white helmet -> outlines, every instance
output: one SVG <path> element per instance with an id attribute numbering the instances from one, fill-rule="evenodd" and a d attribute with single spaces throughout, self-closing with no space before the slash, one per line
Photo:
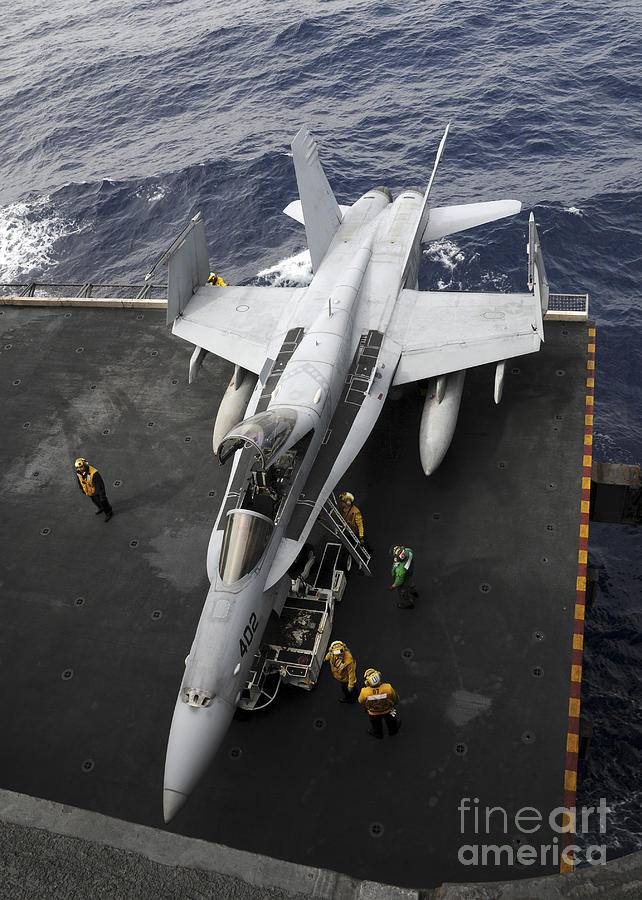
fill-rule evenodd
<path id="1" fill-rule="evenodd" d="M 375 687 L 381 683 L 381 673 L 373 668 L 370 668 L 365 671 L 364 675 L 365 683 L 371 687 Z"/>

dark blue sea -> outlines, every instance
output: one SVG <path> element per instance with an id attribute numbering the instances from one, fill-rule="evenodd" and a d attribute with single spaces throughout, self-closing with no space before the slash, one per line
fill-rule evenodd
<path id="1" fill-rule="evenodd" d="M 525 210 L 517 217 L 442 240 L 425 251 L 419 286 L 524 290 L 526 275 L 525 249 L 528 211 L 534 209 L 553 292 L 589 292 L 590 312 L 598 327 L 594 459 L 628 463 L 642 462 L 642 77 L 642 5 L 625 0 L 541 3 L 530 0 L 403 0 L 215 0 L 92 0 L 3 3 L 0 108 L 0 281 L 139 281 L 192 215 L 203 211 L 213 266 L 228 281 L 306 282 L 311 277 L 303 229 L 280 212 L 297 194 L 288 143 L 304 122 L 319 141 L 321 158 L 340 203 L 350 203 L 372 186 L 386 183 L 394 193 L 411 184 L 426 185 L 446 122 L 452 129 L 432 195 L 436 205 L 511 197 L 523 200 Z M 587 843 L 607 843 L 611 857 L 642 848 L 642 552 L 642 531 L 626 526 L 592 525 L 589 562 L 601 571 L 596 601 L 586 620 L 581 712 L 595 724 L 588 760 L 580 766 L 578 804 L 596 805 L 603 796 L 611 808 L 606 836 L 585 835 Z"/>

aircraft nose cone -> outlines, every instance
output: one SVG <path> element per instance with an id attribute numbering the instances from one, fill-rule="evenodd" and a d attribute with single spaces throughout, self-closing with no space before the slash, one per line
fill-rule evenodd
<path id="1" fill-rule="evenodd" d="M 209 766 L 219 747 L 227 731 L 234 713 L 235 707 L 216 696 L 209 707 L 196 708 L 184 703 L 179 695 L 177 699 L 171 726 L 166 756 L 163 800 L 165 821 L 169 822 L 184 804 Z"/>
<path id="2" fill-rule="evenodd" d="M 164 788 L 163 797 L 163 813 L 165 823 L 169 823 L 183 806 L 187 799 L 187 795 L 177 791 L 168 788 Z"/>

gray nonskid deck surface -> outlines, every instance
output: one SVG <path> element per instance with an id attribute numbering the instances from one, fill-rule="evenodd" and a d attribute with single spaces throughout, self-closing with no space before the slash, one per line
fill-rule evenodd
<path id="1" fill-rule="evenodd" d="M 86 842 L 82 837 L 74 838 L 53 834 L 48 831 L 0 822 L 0 837 L 5 853 L 1 865 L 0 897 L 7 900 L 49 900 L 60 897 L 81 899 L 99 897 L 103 900 L 131 900 L 135 898 L 173 898 L 243 900 L 260 897 L 266 900 L 302 900 L 307 895 L 265 886 L 257 887 L 237 878 L 199 869 L 192 864 L 184 865 L 155 863 L 144 855 Z"/>
<path id="2" fill-rule="evenodd" d="M 347 641 L 357 658 L 359 676 L 367 666 L 380 667 L 402 696 L 403 729 L 395 740 L 370 741 L 362 709 L 337 703 L 338 689 L 326 670 L 313 693 L 285 688 L 271 709 L 233 724 L 213 767 L 170 829 L 182 834 L 377 881 L 408 886 L 532 876 L 556 871 L 557 867 L 461 866 L 456 851 L 475 837 L 460 831 L 458 803 L 465 796 L 514 812 L 528 804 L 546 813 L 562 804 L 583 449 L 586 326 L 547 325 L 547 342 L 541 353 L 509 363 L 502 405 L 493 405 L 493 368 L 469 371 L 456 438 L 442 467 L 427 480 L 421 472 L 417 439 L 423 398 L 417 386 L 394 392 L 363 452 L 340 486 L 356 494 L 373 554 L 373 579 L 352 576 L 343 604 L 336 611 L 333 636 Z M 0 752 L 2 787 L 161 828 L 164 753 L 176 691 L 207 588 L 205 550 L 228 476 L 211 454 L 211 425 L 232 368 L 209 356 L 194 385 L 186 385 L 190 346 L 168 335 L 161 311 L 4 309 L 2 317 L 3 487 L 3 625 L 0 646 L 6 688 L 0 699 L 5 730 Z M 397 610 L 389 586 L 389 546 L 400 541 L 416 550 L 419 600 L 415 611 Z M 72 462 L 82 454 L 102 472 L 116 515 L 106 525 L 75 486 Z M 494 832 L 483 842 L 506 843 L 519 836 Z M 544 830 L 535 843 L 550 843 L 552 835 Z"/>
<path id="3" fill-rule="evenodd" d="M 515 881 L 457 885 L 447 884 L 433 890 L 414 890 L 352 879 L 345 875 L 258 856 L 193 839 L 5 791 L 0 790 L 0 840 L 4 851 L 0 859 L 0 897 L 10 900 L 49 900 L 53 897 L 101 898 L 119 900 L 155 898 L 224 898 L 228 900 L 296 900 L 300 897 L 316 897 L 328 900 L 478 900 L 535 900 L 589 895 L 616 900 L 639 896 L 642 889 L 642 852 L 611 861 L 606 866 L 587 866 L 571 874 Z"/>
<path id="4" fill-rule="evenodd" d="M 204 898 L 290 900 L 311 896 L 326 900 L 417 900 L 417 892 L 355 879 L 343 874 L 286 862 L 136 824 L 0 789 L 0 840 L 4 849 L 0 859 L 0 897 L 14 900 L 59 897 L 132 899 L 137 898 Z"/>

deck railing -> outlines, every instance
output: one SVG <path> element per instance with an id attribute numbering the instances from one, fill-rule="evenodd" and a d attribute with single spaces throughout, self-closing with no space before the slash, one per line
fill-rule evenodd
<path id="1" fill-rule="evenodd" d="M 14 283 L 0 283 L 0 304 L 10 302 L 15 305 L 19 305 L 22 298 L 28 306 L 40 299 L 44 302 L 57 300 L 66 305 L 75 299 L 79 305 L 84 305 L 81 301 L 99 301 L 94 303 L 88 302 L 86 305 L 110 305 L 100 303 L 101 300 L 132 301 L 132 305 L 139 304 L 161 307 L 167 304 L 167 284 L 153 284 L 149 283 L 135 284 L 79 282 L 60 283 L 40 282 L 16 282 Z M 548 310 L 546 316 L 547 320 L 587 321 L 588 317 L 589 294 L 550 293 Z"/>
<path id="2" fill-rule="evenodd" d="M 89 298 L 93 297 L 102 298 L 147 299 L 167 299 L 167 285 L 146 283 L 138 284 L 104 283 L 85 282 L 81 283 L 17 282 L 15 283 L 0 283 L 0 298 L 9 296 L 31 298 L 35 297 L 48 298 Z"/>

